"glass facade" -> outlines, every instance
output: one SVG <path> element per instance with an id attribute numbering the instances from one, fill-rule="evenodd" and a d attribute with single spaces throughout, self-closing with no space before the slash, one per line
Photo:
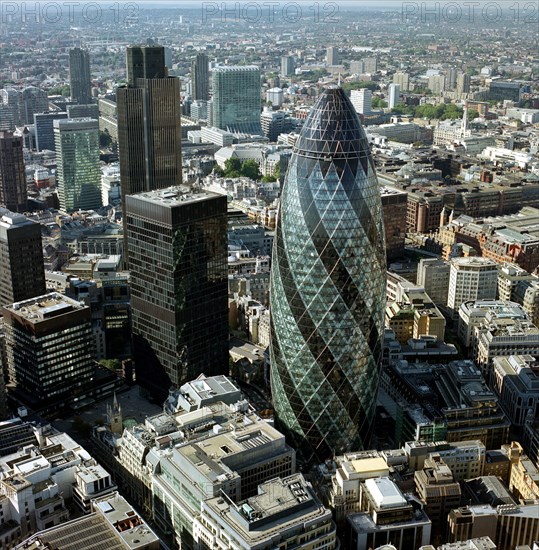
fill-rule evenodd
<path id="1" fill-rule="evenodd" d="M 213 116 L 213 126 L 230 132 L 261 133 L 260 117 L 261 111 L 261 92 L 260 69 L 255 66 L 224 66 L 214 68 L 212 72 Z"/>
<path id="2" fill-rule="evenodd" d="M 271 384 L 276 420 L 304 462 L 322 461 L 336 454 L 363 448 L 369 442 L 376 401 L 383 330 L 383 317 L 385 305 L 385 242 L 380 193 L 366 137 L 354 108 L 343 90 L 335 87 L 329 89 L 321 96 L 302 129 L 286 175 L 274 245 L 271 279 Z"/>
<path id="3" fill-rule="evenodd" d="M 126 221 L 131 279 L 131 297 L 135 360 L 138 380 L 157 396 L 164 397 L 172 384 L 179 385 L 204 373 L 210 376 L 228 373 L 228 277 L 227 248 L 227 203 L 225 195 L 184 195 L 176 188 L 170 188 L 160 192 L 145 193 L 126 197 Z"/>
<path id="4" fill-rule="evenodd" d="M 61 209 L 66 212 L 95 209 L 102 207 L 101 192 L 101 178 L 98 121 L 90 119 L 68 119 L 66 120 L 54 120 L 55 143 L 57 159 L 58 195 Z"/>
<path id="5" fill-rule="evenodd" d="M 38 411 L 49 411 L 75 404 L 87 396 L 87 392 L 92 386 L 94 375 L 94 359 L 95 353 L 90 308 L 58 294 L 49 294 L 18 303 L 18 308 L 10 306 L 4 310 L 7 366 L 10 381 L 13 386 L 15 394 Z"/>

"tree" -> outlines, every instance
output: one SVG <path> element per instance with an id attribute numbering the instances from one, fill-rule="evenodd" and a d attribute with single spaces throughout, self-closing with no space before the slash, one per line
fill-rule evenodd
<path id="1" fill-rule="evenodd" d="M 112 138 L 109 133 L 107 129 L 103 130 L 105 131 L 99 131 L 99 144 L 101 148 L 105 148 L 109 147 L 112 143 Z"/>
<path id="2" fill-rule="evenodd" d="M 242 164 L 239 158 L 231 157 L 225 161 L 225 173 L 228 177 L 232 177 L 229 174 L 232 172 L 240 172 Z"/>
<path id="3" fill-rule="evenodd" d="M 360 81 L 358 82 L 350 82 L 346 83 L 342 86 L 345 92 L 350 93 L 351 90 L 369 89 L 372 91 L 378 90 L 379 86 L 376 82 L 372 81 Z"/>
<path id="4" fill-rule="evenodd" d="M 479 113 L 477 110 L 473 109 L 469 109 L 468 112 L 467 117 L 470 121 L 475 119 L 479 117 Z"/>
<path id="5" fill-rule="evenodd" d="M 372 98 L 372 100 L 371 104 L 373 108 L 385 108 L 389 105 L 386 101 L 381 98 L 377 96 L 376 96 Z"/>
<path id="6" fill-rule="evenodd" d="M 62 85 L 64 86 L 59 86 L 51 89 L 48 91 L 48 95 L 52 96 L 53 95 L 61 95 L 65 97 L 71 96 L 70 95 L 70 86 L 68 85 Z"/>
<path id="7" fill-rule="evenodd" d="M 99 361 L 100 365 L 110 370 L 114 371 L 118 370 L 121 366 L 120 361 L 117 359 L 103 359 Z"/>
<path id="8" fill-rule="evenodd" d="M 259 168 L 259 166 L 257 162 L 253 160 L 247 160 L 243 162 L 240 171 L 242 175 L 251 179 L 257 181 L 261 178 L 261 174 Z"/>

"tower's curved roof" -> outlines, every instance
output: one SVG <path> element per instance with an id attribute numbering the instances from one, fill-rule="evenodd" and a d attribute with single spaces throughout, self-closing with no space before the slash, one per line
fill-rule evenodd
<path id="1" fill-rule="evenodd" d="M 330 87 L 321 95 L 305 122 L 296 145 L 298 155 L 316 159 L 337 161 L 341 159 L 367 159 L 369 148 L 366 136 L 354 107 L 349 98 L 341 87 Z"/>

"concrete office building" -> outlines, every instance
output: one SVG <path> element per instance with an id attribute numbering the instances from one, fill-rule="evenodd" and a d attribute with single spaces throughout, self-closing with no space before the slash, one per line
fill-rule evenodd
<path id="1" fill-rule="evenodd" d="M 419 263 L 417 273 L 417 284 L 425 289 L 425 291 L 435 304 L 439 305 L 443 305 L 447 304 L 448 291 L 450 276 L 450 264 L 442 259 L 432 258 L 422 258 Z"/>
<path id="2" fill-rule="evenodd" d="M 452 310 L 456 318 L 460 306 L 464 301 L 493 300 L 496 298 L 497 288 L 498 266 L 495 261 L 487 258 L 475 257 L 467 257 L 463 258 L 456 258 L 451 261 L 447 306 Z"/>
<path id="3" fill-rule="evenodd" d="M 98 103 L 99 115 L 99 130 L 108 133 L 114 142 L 118 143 L 118 123 L 117 106 L 116 102 L 111 99 L 105 99 L 99 99 Z"/>
<path id="4" fill-rule="evenodd" d="M 101 496 L 92 501 L 89 515 L 78 518 L 63 524 L 40 531 L 17 546 L 16 550 L 48 550 L 52 548 L 66 548 L 66 540 L 70 548 L 77 549 L 96 548 L 106 548 L 112 550 L 157 550 L 161 547 L 160 540 L 144 520 L 119 493 L 115 492 L 110 495 Z"/>
<path id="5" fill-rule="evenodd" d="M 213 118 L 212 125 L 218 128 L 236 133 L 260 134 L 261 93 L 260 70 L 257 66 L 219 66 L 214 68 L 212 72 Z"/>
<path id="6" fill-rule="evenodd" d="M 284 112 L 280 111 L 273 111 L 266 108 L 261 114 L 260 120 L 263 133 L 271 142 L 276 142 L 280 134 L 288 130 L 289 122 Z"/>
<path id="7" fill-rule="evenodd" d="M 340 58 L 339 51 L 338 47 L 332 46 L 331 46 L 327 48 L 326 53 L 326 64 L 329 66 L 339 65 L 340 61 Z"/>
<path id="8" fill-rule="evenodd" d="M 383 369 L 381 377 L 381 386 L 389 397 L 393 400 L 390 411 L 395 420 L 395 441 L 400 444 L 409 441 L 441 441 L 456 442 L 466 440 L 480 440 L 489 449 L 498 447 L 507 441 L 510 423 L 499 404 L 497 396 L 488 386 L 479 369 L 469 360 L 452 361 L 446 365 L 438 365 L 400 360 Z"/>
<path id="9" fill-rule="evenodd" d="M 388 86 L 388 106 L 391 110 L 400 103 L 400 85 L 393 83 Z"/>
<path id="10" fill-rule="evenodd" d="M 528 505 L 503 505 L 495 508 L 489 505 L 474 505 L 458 508 L 451 511 L 448 518 L 449 536 L 450 541 L 464 540 L 488 535 L 495 544 L 497 550 L 513 550 L 521 545 L 531 546 L 539 537 L 539 504 L 530 504 Z"/>
<path id="11" fill-rule="evenodd" d="M 192 84 L 192 88 L 191 95 L 193 100 L 209 101 L 209 60 L 207 55 L 200 51 L 192 62 L 191 72 Z"/>
<path id="12" fill-rule="evenodd" d="M 473 338 L 475 334 L 475 328 L 484 324 L 488 324 L 495 319 L 511 319 L 525 321 L 529 320 L 528 316 L 521 306 L 513 302 L 498 300 L 481 300 L 477 301 L 464 302 L 459 309 L 458 335 L 461 342 L 468 348 L 473 345 Z"/>
<path id="13" fill-rule="evenodd" d="M 434 455 L 439 456 L 449 468 L 455 480 L 459 482 L 482 475 L 485 466 L 486 456 L 486 446 L 479 440 L 466 440 L 453 442 L 441 441 L 434 442 L 418 441 L 410 441 L 405 443 L 403 447 L 407 458 L 409 469 L 417 471 L 423 469 L 426 459 Z"/>
<path id="14" fill-rule="evenodd" d="M 53 121 L 57 119 L 64 119 L 68 118 L 68 114 L 65 112 L 51 112 L 47 113 L 42 113 L 34 114 L 34 123 L 36 138 L 36 147 L 37 151 L 45 151 L 43 150 L 55 151 L 55 143 L 54 126 Z"/>
<path id="15" fill-rule="evenodd" d="M 48 112 L 49 108 L 49 102 L 47 92 L 34 86 L 30 86 L 23 89 L 19 96 L 20 104 L 19 108 L 20 124 L 23 125 L 31 125 L 34 121 L 34 114 L 39 113 Z"/>
<path id="16" fill-rule="evenodd" d="M 3 315 L 5 320 L 6 350 L 10 385 L 13 392 L 24 402 L 32 406 L 34 410 L 43 411 L 70 406 L 75 406 L 87 395 L 88 387 L 92 385 L 94 360 L 94 343 L 92 333 L 90 308 L 78 302 L 57 293 L 51 293 L 3 307 Z"/>
<path id="17" fill-rule="evenodd" d="M 24 212 L 27 208 L 27 190 L 24 159 L 23 154 L 23 137 L 13 136 L 13 133 L 6 131 L 0 131 L 0 206 L 15 212 Z"/>
<path id="18" fill-rule="evenodd" d="M 499 396 L 501 405 L 514 426 L 522 428 L 528 418 L 539 418 L 539 366 L 536 359 L 531 356 L 512 355 L 501 357 L 494 357 L 492 364 L 492 375 L 493 387 Z"/>
<path id="19" fill-rule="evenodd" d="M 200 373 L 223 374 L 228 372 L 228 289 L 226 196 L 178 187 L 126 196 L 125 215 L 131 277 L 131 290 L 137 379 L 158 395 L 164 396 L 171 384 L 179 385 L 188 380 L 196 378 Z"/>
<path id="20" fill-rule="evenodd" d="M 79 210 L 90 210 L 102 207 L 101 194 L 101 180 L 98 121 L 90 119 L 53 120 L 54 127 L 57 162 L 58 186 L 58 196 L 61 209 L 65 212 L 69 213 Z"/>
<path id="21" fill-rule="evenodd" d="M 496 318 L 475 328 L 473 339 L 473 354 L 475 362 L 481 369 L 486 379 L 492 382 L 492 362 L 494 357 L 514 355 L 530 355 L 539 358 L 539 329 L 527 320 Z"/>
<path id="22" fill-rule="evenodd" d="M 417 493 L 421 499 L 426 504 L 424 510 L 433 524 L 433 533 L 445 539 L 446 524 L 447 516 L 450 510 L 460 505 L 461 499 L 461 491 L 459 483 L 455 479 L 450 469 L 439 455 L 433 454 L 426 460 L 422 469 L 414 471 L 414 480 Z"/>
<path id="23" fill-rule="evenodd" d="M 86 105 L 92 103 L 90 66 L 89 51 L 77 47 L 69 50 L 69 73 L 70 93 L 71 99 L 81 105 Z"/>
<path id="24" fill-rule="evenodd" d="M 41 231 L 41 225 L 28 219 L 22 215 L 5 212 L 0 220 L 0 307 L 44 294 L 46 290 L 45 281 Z"/>
<path id="25" fill-rule="evenodd" d="M 399 86 L 402 92 L 407 92 L 411 90 L 410 85 L 410 77 L 409 73 L 398 71 L 393 76 L 393 83 Z"/>
<path id="26" fill-rule="evenodd" d="M 284 77 L 290 76 L 294 74 L 295 66 L 294 60 L 293 56 L 281 56 L 281 69 L 280 74 Z"/>
<path id="27" fill-rule="evenodd" d="M 95 102 L 90 104 L 84 104 L 68 105 L 66 109 L 69 119 L 78 118 L 91 118 L 95 120 L 99 120 L 99 106 Z"/>
<path id="28" fill-rule="evenodd" d="M 121 200 L 121 191 L 120 170 L 119 165 L 109 165 L 102 170 L 101 185 L 102 202 L 104 206 L 115 204 L 118 204 Z"/>
<path id="29" fill-rule="evenodd" d="M 165 418 L 161 415 L 148 419 L 145 424 L 154 433 L 155 443 L 143 460 L 142 466 L 152 495 L 152 515 L 157 524 L 166 532 L 170 533 L 182 547 L 193 548 L 195 535 L 200 529 L 195 522 L 206 501 L 222 497 L 237 503 L 257 494 L 259 485 L 279 477 L 286 478 L 295 472 L 295 451 L 286 445 L 284 436 L 255 414 L 247 401 L 237 397 L 238 389 L 226 377 L 200 378 L 187 385 L 192 387 L 184 397 L 179 391 L 178 404 L 182 401 L 179 412 Z M 130 455 L 134 460 L 136 468 L 141 456 L 139 444 Z M 210 389 L 215 389 L 228 403 L 222 402 L 219 395 L 212 395 Z M 132 472 L 132 462 L 124 460 L 125 466 Z M 193 395 L 203 398 L 197 405 Z M 167 441 L 174 442 L 169 449 Z"/>
<path id="30" fill-rule="evenodd" d="M 366 550 L 390 543 L 394 545 L 397 550 L 406 550 L 430 543 L 432 522 L 418 503 L 412 500 L 408 500 L 395 483 L 388 476 L 374 479 L 367 479 L 362 485 L 362 508 L 367 511 L 348 515 L 348 549 L 353 550 Z"/>
<path id="31" fill-rule="evenodd" d="M 366 89 L 352 90 L 350 95 L 350 99 L 357 113 L 367 115 L 372 112 L 372 90 Z"/>
<path id="32" fill-rule="evenodd" d="M 236 504 L 233 500 L 220 496 L 209 499 L 203 502 L 200 516 L 195 519 L 193 528 L 195 541 L 208 548 L 264 550 L 270 546 L 274 547 L 286 542 L 287 547 L 297 545 L 306 550 L 322 549 L 331 550 L 338 548 L 335 526 L 330 511 L 321 504 L 315 495 L 311 485 L 299 473 L 288 477 L 274 479 L 260 484 L 258 488 L 258 494 Z"/>

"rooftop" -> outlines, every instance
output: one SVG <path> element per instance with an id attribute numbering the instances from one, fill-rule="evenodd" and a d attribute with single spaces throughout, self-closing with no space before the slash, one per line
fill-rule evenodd
<path id="1" fill-rule="evenodd" d="M 37 297 L 10 305 L 5 308 L 14 315 L 23 319 L 28 322 L 35 324 L 78 310 L 88 309 L 88 307 L 82 303 L 55 292 Z"/>
<path id="2" fill-rule="evenodd" d="M 394 482 L 389 477 L 383 477 L 381 478 L 373 478 L 365 480 L 365 486 L 372 498 L 378 509 L 392 508 L 404 506 L 408 504 L 400 490 Z"/>
<path id="3" fill-rule="evenodd" d="M 202 201 L 220 197 L 221 195 L 211 192 L 184 186 L 173 186 L 168 188 L 139 193 L 133 196 L 137 199 L 156 204 L 168 207 L 173 207 Z"/>
<path id="4" fill-rule="evenodd" d="M 226 497 L 216 497 L 203 503 L 203 506 L 209 508 L 214 515 L 218 515 L 220 522 L 225 522 L 240 535 L 241 539 L 253 544 L 257 543 L 256 548 L 264 540 L 271 541 L 271 547 L 275 546 L 277 540 L 287 538 L 286 533 L 287 529 L 323 521 L 329 524 L 331 520 L 331 514 L 313 495 L 311 486 L 306 482 L 301 474 L 295 474 L 286 478 L 276 478 L 259 485 L 258 494 L 242 502 L 235 504 Z"/>

